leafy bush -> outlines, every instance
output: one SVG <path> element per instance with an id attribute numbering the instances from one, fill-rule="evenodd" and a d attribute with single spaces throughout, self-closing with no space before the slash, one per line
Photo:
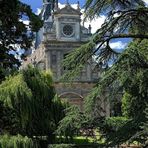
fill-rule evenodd
<path id="1" fill-rule="evenodd" d="M 39 71 L 39 70 L 30 66 L 26 69 L 19 72 L 20 73 L 14 76 L 11 76 L 0 85 L 0 100 L 5 103 L 3 104 L 6 106 L 13 109 L 14 110 L 16 115 L 15 117 L 19 122 L 20 128 L 21 126 L 21 131 L 18 131 L 18 133 L 22 133 L 30 136 L 37 135 L 45 135 L 47 134 L 53 129 L 54 123 L 52 119 L 51 106 L 55 93 L 52 81 L 52 77 L 50 72 Z"/>
<path id="2" fill-rule="evenodd" d="M 25 136 L 26 137 L 22 137 L 21 135 L 14 136 L 6 135 L 1 135 L 0 138 L 0 148 L 39 148 L 38 143 L 35 141 L 33 141 L 29 138 Z"/>

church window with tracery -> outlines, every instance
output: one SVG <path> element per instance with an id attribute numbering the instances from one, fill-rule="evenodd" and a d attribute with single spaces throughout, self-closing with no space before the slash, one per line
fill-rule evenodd
<path id="1" fill-rule="evenodd" d="M 73 27 L 70 25 L 66 25 L 63 27 L 63 31 L 64 35 L 69 36 L 71 36 L 73 33 Z"/>

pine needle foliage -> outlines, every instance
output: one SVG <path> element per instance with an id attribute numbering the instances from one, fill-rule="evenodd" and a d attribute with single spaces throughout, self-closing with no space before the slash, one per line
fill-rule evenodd
<path id="1" fill-rule="evenodd" d="M 81 113 L 79 108 L 78 107 L 73 105 L 66 109 L 66 116 L 61 120 L 57 129 L 56 132 L 59 136 L 64 136 L 66 138 L 67 142 L 70 140 L 72 142 L 73 137 L 78 134 L 79 131 L 81 127 L 81 124 L 84 118 L 82 113 Z"/>
<path id="2" fill-rule="evenodd" d="M 96 31 L 88 43 L 70 53 L 64 61 L 63 63 L 64 67 L 71 68 L 64 76 L 65 80 L 70 77 L 70 78 L 78 74 L 86 63 L 91 59 L 93 55 L 97 56 L 98 63 L 101 68 L 108 67 L 109 62 L 111 61 L 114 63 L 111 67 L 107 68 L 100 79 L 96 81 L 96 85 L 89 96 L 85 100 L 85 111 L 88 118 L 96 119 L 101 117 L 99 112 L 102 109 L 96 104 L 101 100 L 103 95 L 107 99 L 118 98 L 118 93 L 122 91 L 121 96 L 123 95 L 122 104 L 123 117 L 127 118 L 127 122 L 122 122 L 121 126 L 115 130 L 110 135 L 109 131 L 105 133 L 106 138 L 106 142 L 110 145 L 114 145 L 122 143 L 128 141 L 133 141 L 135 136 L 141 129 L 142 123 L 147 121 L 144 111 L 148 102 L 147 98 L 148 98 L 147 86 L 148 66 L 148 52 L 147 48 L 148 38 L 148 9 L 144 1 L 140 0 L 87 0 L 85 6 L 84 5 L 86 18 L 91 20 L 96 17 L 102 15 L 106 16 L 105 22 L 102 24 L 101 28 Z M 121 52 L 119 52 L 115 49 L 111 48 L 110 43 L 118 39 L 132 39 L 132 43 L 129 44 L 128 47 Z M 135 138 L 138 141 L 142 142 L 140 138 L 138 139 Z M 103 119 L 103 124 L 106 120 Z"/>
<path id="3" fill-rule="evenodd" d="M 70 66 L 73 70 L 69 71 L 65 75 L 65 80 L 70 77 L 70 78 L 78 74 L 82 68 L 84 64 L 85 63 L 95 55 L 101 66 L 106 67 L 107 67 L 110 61 L 111 61 L 115 62 L 118 58 L 120 54 L 120 52 L 115 49 L 111 48 L 110 43 L 117 39 L 125 39 L 129 38 L 132 39 L 139 38 L 144 39 L 148 39 L 148 33 L 147 35 L 148 29 L 148 9 L 145 4 L 142 0 L 122 0 L 124 1 L 118 0 L 87 0 L 85 6 L 84 5 L 86 18 L 91 20 L 97 16 L 103 15 L 107 17 L 106 18 L 100 29 L 97 30 L 93 35 L 88 43 L 70 53 L 64 61 L 64 67 L 67 67 L 67 70 Z"/>
<path id="4" fill-rule="evenodd" d="M 147 40 L 136 40 L 128 46 L 128 47 L 121 55 L 116 63 L 105 73 L 103 78 L 99 81 L 97 85 L 92 92 L 89 97 L 88 100 L 90 99 L 92 104 L 92 106 L 91 107 L 90 101 L 86 102 L 86 109 L 89 109 L 90 112 L 87 111 L 87 114 L 92 113 L 95 109 L 95 105 L 93 105 L 98 100 L 98 96 L 100 96 L 104 94 L 104 90 L 108 89 L 113 84 L 118 81 L 120 88 L 121 86 L 124 90 L 123 94 L 122 105 L 123 117 L 126 117 L 128 122 L 121 124 L 123 125 L 119 128 L 114 127 L 116 130 L 113 132 L 108 131 L 106 135 L 107 140 L 106 142 L 111 145 L 114 145 L 119 144 L 125 142 L 129 140 L 130 142 L 134 140 L 135 139 L 131 137 L 135 137 L 136 140 L 141 142 L 141 138 L 136 138 L 137 133 L 141 132 L 141 128 L 140 128 L 147 119 L 145 115 L 146 104 L 148 103 L 148 92 L 147 90 L 148 86 L 147 82 L 148 78 L 147 76 L 148 70 L 148 62 L 147 64 L 148 59 Z M 119 91 L 118 87 L 113 88 L 116 90 L 114 94 L 115 98 Z M 104 130 L 103 126 L 101 126 L 103 130 Z"/>

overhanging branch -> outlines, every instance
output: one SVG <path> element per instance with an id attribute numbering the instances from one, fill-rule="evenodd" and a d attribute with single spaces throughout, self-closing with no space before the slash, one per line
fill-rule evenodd
<path id="1" fill-rule="evenodd" d="M 111 40 L 111 39 L 124 38 L 137 38 L 144 39 L 148 39 L 148 35 L 140 34 L 115 34 L 117 35 L 106 36 L 102 36 L 104 37 L 100 38 L 94 42 L 97 44 L 101 42 L 107 42 Z"/>

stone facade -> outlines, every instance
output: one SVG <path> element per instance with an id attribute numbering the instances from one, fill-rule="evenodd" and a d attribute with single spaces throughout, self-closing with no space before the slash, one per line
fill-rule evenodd
<path id="1" fill-rule="evenodd" d="M 67 54 L 79 47 L 83 44 L 87 43 L 91 35 L 91 27 L 88 29 L 83 26 L 81 26 L 81 14 L 79 6 L 79 4 L 77 9 L 72 8 L 68 3 L 67 3 L 65 7 L 61 9 L 59 9 L 57 5 L 53 13 L 52 11 L 52 19 L 50 15 L 48 20 L 47 16 L 45 21 L 43 18 L 44 22 L 44 26 L 40 31 L 38 34 L 37 38 L 37 42 L 38 42 L 40 38 L 40 44 L 36 43 L 37 47 L 37 49 L 31 54 L 27 56 L 26 61 L 24 61 L 22 67 L 26 67 L 29 63 L 31 63 L 44 70 L 51 69 L 53 73 L 55 85 L 55 87 L 59 96 L 64 99 L 64 98 L 68 100 L 70 103 L 78 105 L 82 110 L 83 108 L 83 101 L 94 85 L 95 80 L 98 79 L 100 74 L 98 69 L 97 69 L 95 61 L 93 59 L 89 60 L 79 76 L 78 77 L 72 84 L 68 85 L 60 82 L 59 80 L 64 73 L 64 68 L 61 67 L 61 63 Z M 47 7 L 47 2 L 43 5 L 43 9 L 46 9 L 45 4 L 46 4 Z M 41 15 L 42 16 L 44 16 L 43 12 L 46 12 L 42 10 Z"/>

